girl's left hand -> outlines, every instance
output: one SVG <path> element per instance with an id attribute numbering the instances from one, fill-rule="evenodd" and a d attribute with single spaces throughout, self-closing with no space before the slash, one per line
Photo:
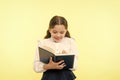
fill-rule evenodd
<path id="1" fill-rule="evenodd" d="M 64 62 L 64 60 L 62 60 L 58 62 L 54 62 L 52 59 L 52 57 L 50 57 L 49 63 L 44 65 L 44 69 L 46 70 L 53 69 L 62 69 L 66 66 Z"/>
<path id="2" fill-rule="evenodd" d="M 63 49 L 62 54 L 65 54 L 68 53 L 64 50 Z"/>

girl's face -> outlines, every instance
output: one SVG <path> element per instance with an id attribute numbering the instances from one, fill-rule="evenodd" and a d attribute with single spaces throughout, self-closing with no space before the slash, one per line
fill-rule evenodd
<path id="1" fill-rule="evenodd" d="M 50 29 L 49 30 L 50 34 L 51 32 L 51 36 L 55 42 L 60 42 L 65 36 L 67 30 L 66 30 L 64 25 L 55 25 L 54 28 Z"/>

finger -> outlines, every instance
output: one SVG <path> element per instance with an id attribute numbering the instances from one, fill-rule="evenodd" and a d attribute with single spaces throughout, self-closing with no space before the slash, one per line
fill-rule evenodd
<path id="1" fill-rule="evenodd" d="M 52 59 L 52 57 L 50 57 L 49 62 L 53 62 Z"/>
<path id="2" fill-rule="evenodd" d="M 63 64 L 59 65 L 58 69 L 62 69 L 67 65 L 65 63 L 61 63 Z"/>
<path id="3" fill-rule="evenodd" d="M 67 65 L 64 63 L 62 63 L 61 66 L 65 67 Z"/>
<path id="4" fill-rule="evenodd" d="M 62 60 L 58 62 L 59 65 L 65 62 L 63 61 L 65 60 Z"/>
<path id="5" fill-rule="evenodd" d="M 62 54 L 68 53 L 64 50 L 63 49 Z"/>

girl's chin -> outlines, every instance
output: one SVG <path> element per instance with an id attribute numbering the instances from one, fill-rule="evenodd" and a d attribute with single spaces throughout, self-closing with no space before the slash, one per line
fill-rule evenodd
<path id="1" fill-rule="evenodd" d="M 60 42 L 61 40 L 62 39 L 58 40 L 54 39 L 55 42 Z"/>

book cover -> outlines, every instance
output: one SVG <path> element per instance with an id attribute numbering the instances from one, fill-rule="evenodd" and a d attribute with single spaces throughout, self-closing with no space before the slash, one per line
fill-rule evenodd
<path id="1" fill-rule="evenodd" d="M 48 63 L 49 63 L 50 56 L 51 57 L 53 57 L 53 61 L 56 62 L 61 61 L 59 60 L 64 60 L 64 61 L 66 65 L 64 68 L 65 69 L 73 68 L 74 60 L 74 55 L 72 54 L 60 54 L 56 55 L 52 52 L 47 50 L 40 47 L 38 47 L 39 49 L 39 53 L 40 61 L 47 64 Z"/>

